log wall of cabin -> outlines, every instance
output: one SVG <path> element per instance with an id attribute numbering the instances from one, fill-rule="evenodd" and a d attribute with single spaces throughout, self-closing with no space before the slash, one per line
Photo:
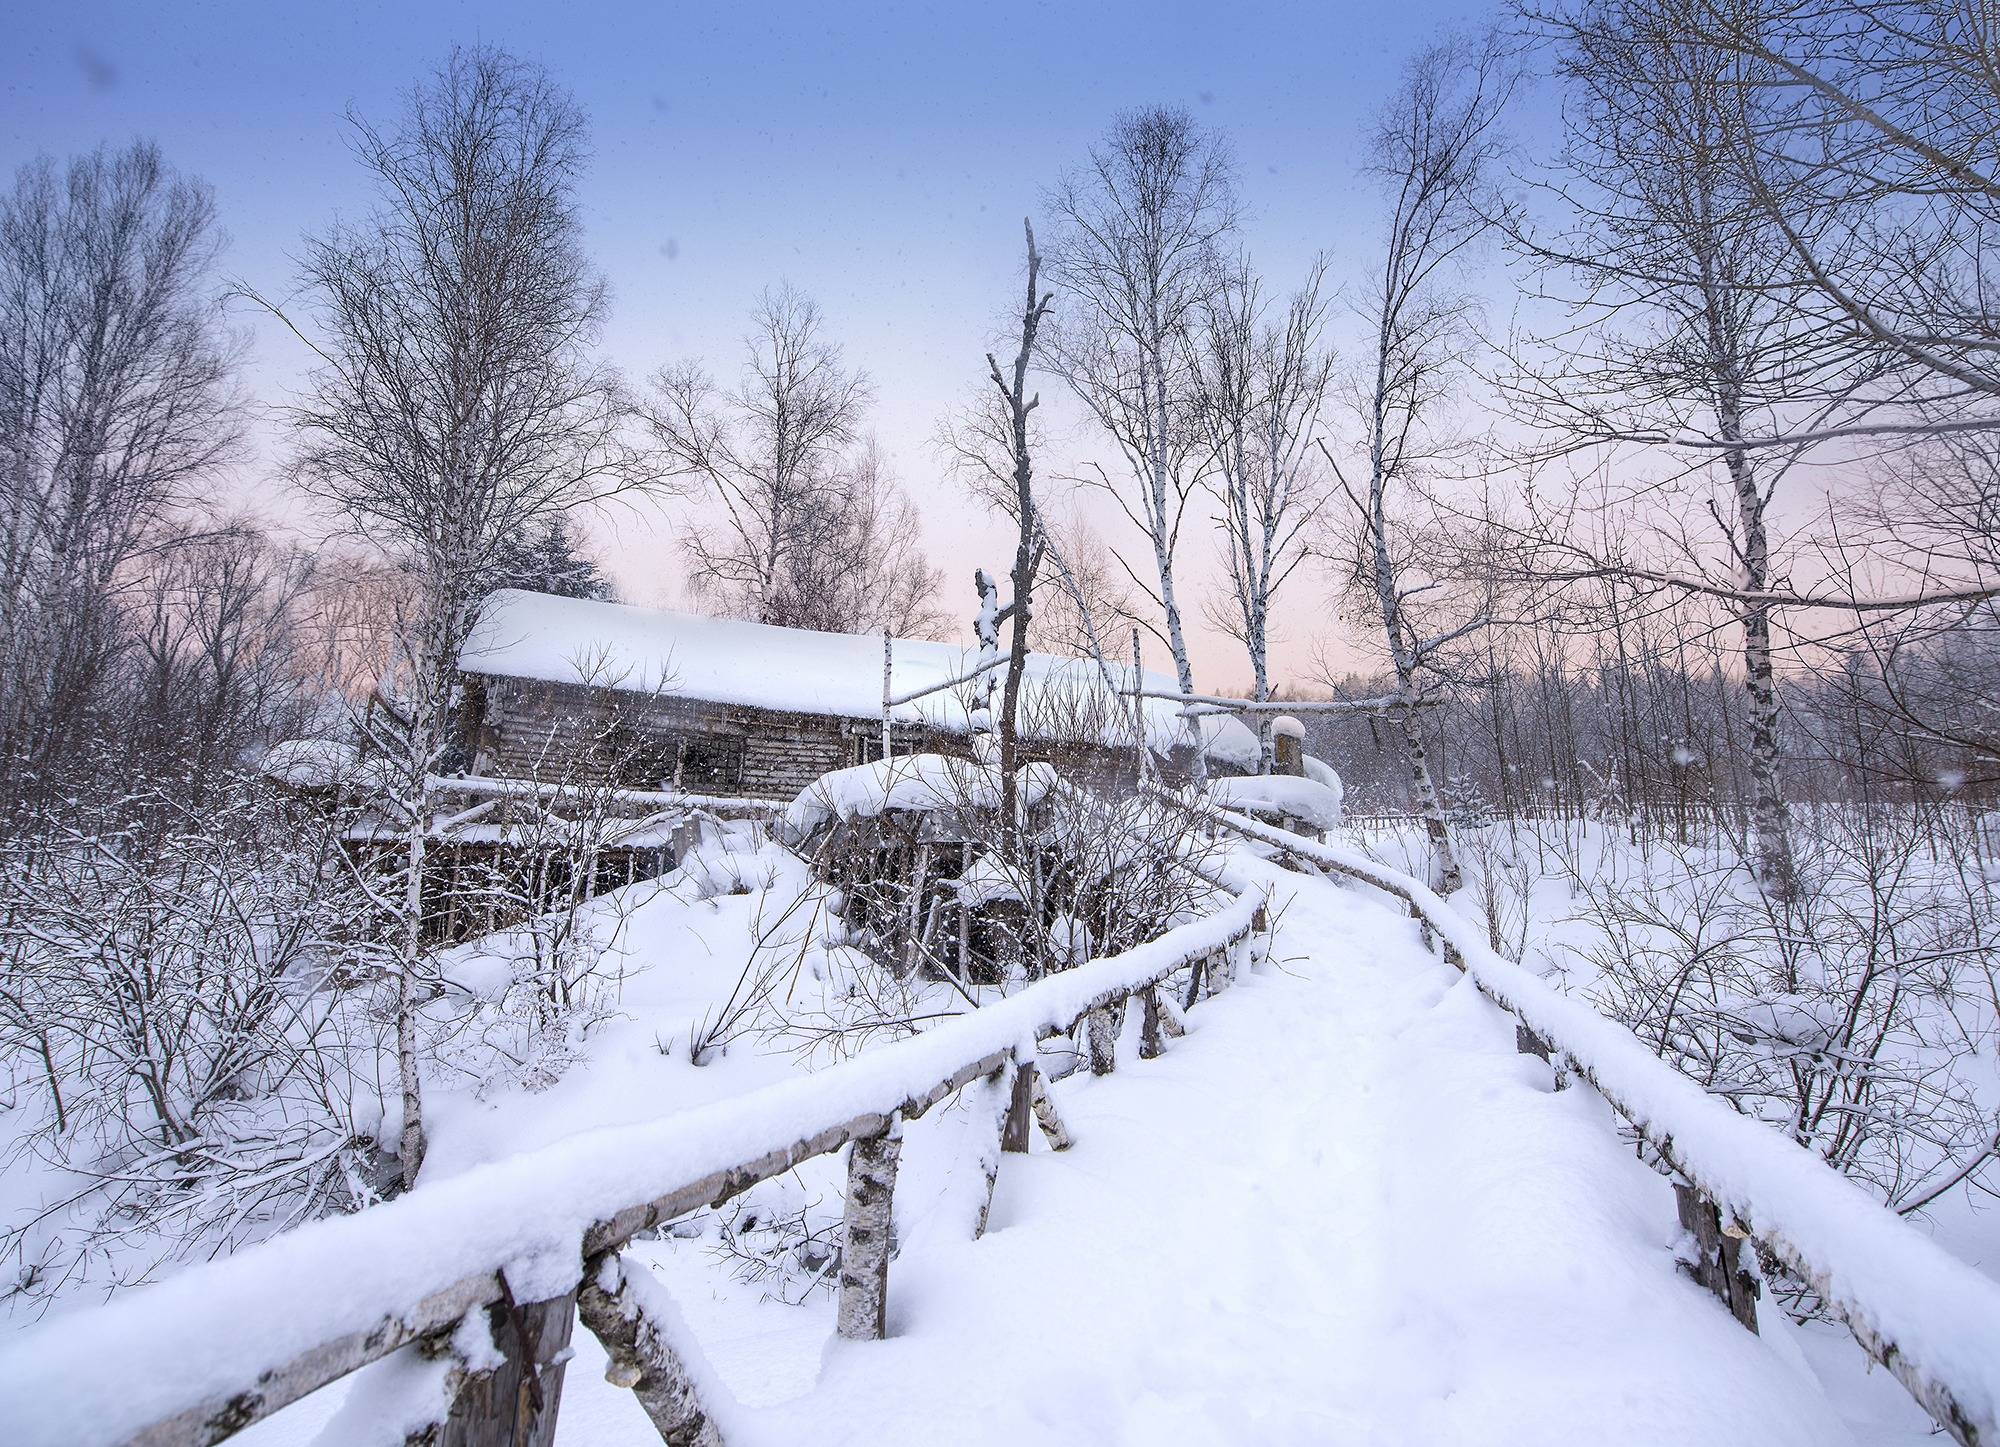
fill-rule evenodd
<path id="1" fill-rule="evenodd" d="M 529 680 L 468 676 L 466 753 L 473 773 L 499 777 L 608 782 L 611 769 L 601 764 L 595 748 L 613 728 L 741 741 L 741 775 L 725 783 L 685 777 L 681 785 L 690 792 L 788 800 L 826 772 L 879 757 L 880 721 L 780 711 Z M 1070 776 L 1097 784 L 1130 786 L 1134 773 L 1131 749 L 1073 742 L 1024 741 L 1024 759 L 1054 761 Z M 926 750 L 965 756 L 969 745 L 961 736 L 899 723 L 893 733 L 898 755 Z M 617 781 L 633 787 L 662 787 L 672 780 L 629 777 Z M 1161 761 L 1169 775 L 1175 772 L 1171 761 Z"/>
<path id="2" fill-rule="evenodd" d="M 501 777 L 605 781 L 610 768 L 600 761 L 598 744 L 616 730 L 741 741 L 740 775 L 729 782 L 685 778 L 682 785 L 691 792 L 788 799 L 828 771 L 879 756 L 880 723 L 630 693 L 529 680 L 478 678 L 468 680 L 468 750 L 475 773 Z M 963 752 L 964 741 L 898 725 L 894 742 L 898 753 L 927 748 Z M 658 787 L 672 780 L 621 779 L 634 787 Z"/>

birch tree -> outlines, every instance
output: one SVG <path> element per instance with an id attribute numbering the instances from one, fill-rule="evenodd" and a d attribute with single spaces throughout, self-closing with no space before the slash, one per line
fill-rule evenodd
<path id="1" fill-rule="evenodd" d="M 1688 40 L 1700 0 L 1607 0 L 1542 18 L 1559 39 L 1559 67 L 1569 89 L 1565 159 L 1554 188 L 1565 220 L 1545 239 L 1527 246 L 1571 281 L 1550 364 L 1525 368 L 1509 389 L 1519 415 L 1547 430 L 1559 448 L 1612 449 L 1624 482 L 1604 504 L 1648 520 L 1637 528 L 1638 549 L 1562 541 L 1546 574 L 1553 579 L 1602 576 L 1684 601 L 1704 585 L 1740 630 L 1755 874 L 1774 899 L 1788 898 L 1796 887 L 1790 819 L 1780 776 L 1783 755 L 1776 664 L 1781 607 L 1769 595 L 1785 581 L 1788 549 L 1775 509 L 1787 481 L 1818 440 L 1868 412 L 1868 390 L 1881 373 L 1872 349 L 1858 349 L 1813 303 L 1811 289 L 1789 283 L 1788 244 L 1738 169 L 1734 138 L 1742 124 L 1741 88 L 1751 79 L 1725 49 Z"/>
<path id="2" fill-rule="evenodd" d="M 1485 621 L 1474 617 L 1433 632 L 1421 601 L 1443 586 L 1421 563 L 1427 548 L 1411 546 L 1411 494 L 1456 446 L 1447 406 L 1473 344 L 1474 300 L 1457 286 L 1459 269 L 1492 225 L 1483 194 L 1503 147 L 1496 128 L 1512 84 L 1496 42 L 1452 40 L 1427 49 L 1414 59 L 1371 134 L 1369 170 L 1390 202 L 1377 267 L 1357 295 L 1366 346 L 1349 397 L 1360 455 L 1359 476 L 1353 480 L 1326 449 L 1353 512 L 1354 579 L 1371 601 L 1383 633 L 1398 702 L 1393 711 L 1405 745 L 1415 808 L 1429 839 L 1429 885 L 1443 895 L 1463 884 L 1428 755 L 1418 708 L 1438 681 L 1446 648 Z"/>
<path id="3" fill-rule="evenodd" d="M 307 330 L 320 362 L 289 415 L 300 446 L 295 476 L 395 561 L 403 576 L 394 659 L 360 727 L 381 761 L 389 807 L 404 844 L 394 877 L 369 883 L 389 930 L 402 1112 L 400 1163 L 405 1186 L 414 1182 L 426 1149 L 414 1013 L 429 989 L 422 888 L 429 817 L 426 780 L 451 754 L 457 655 L 510 544 L 564 510 L 648 480 L 640 457 L 623 437 L 628 406 L 617 376 L 592 356 L 605 308 L 605 288 L 583 259 L 575 190 L 587 158 L 584 114 L 542 71 L 493 49 L 461 49 L 411 93 L 399 122 L 387 129 L 350 115 L 354 152 L 376 187 L 377 206 L 361 225 L 337 224 L 306 244 L 302 282 L 313 312 Z"/>
<path id="4" fill-rule="evenodd" d="M 1116 475 L 1100 468 L 1095 479 L 1146 538 L 1154 566 L 1143 575 L 1127 566 L 1127 571 L 1158 608 L 1181 692 L 1195 692 L 1175 569 L 1183 517 L 1201 482 L 1207 451 L 1193 412 L 1197 390 L 1190 338 L 1217 278 L 1216 251 L 1236 226 L 1238 208 L 1231 162 L 1220 138 L 1203 131 L 1185 111 L 1159 106 L 1121 115 L 1081 169 L 1065 178 L 1046 200 L 1055 225 L 1049 263 L 1050 278 L 1068 299 L 1061 326 L 1050 331 L 1047 362 L 1112 441 L 1120 457 Z"/>
<path id="5" fill-rule="evenodd" d="M 1321 344 L 1327 306 L 1321 294 L 1326 264 L 1316 259 L 1301 290 L 1290 299 L 1279 321 L 1272 323 L 1262 285 L 1245 260 L 1235 262 L 1204 301 L 1195 340 L 1196 416 L 1205 434 L 1220 511 L 1228 594 L 1209 614 L 1209 622 L 1244 644 L 1252 668 L 1254 701 L 1270 698 L 1269 656 L 1272 601 L 1308 555 L 1308 540 L 1325 498 L 1310 472 L 1309 455 L 1334 373 L 1331 353 Z M 1272 772 L 1274 756 L 1270 717 L 1259 717 L 1262 773 Z"/>
<path id="6" fill-rule="evenodd" d="M 2000 296 L 1992 265 L 2000 224 L 2000 135 L 1992 121 L 2000 102 L 2000 40 L 1992 7 L 1950 0 L 1818 0 L 1754 4 L 1691 0 L 1677 15 L 1680 42 L 1726 58 L 1732 68 L 1741 120 L 1729 138 L 1750 194 L 1788 254 L 1788 273 L 1809 289 L 1850 344 L 1885 351 L 1900 363 L 1877 396 L 1882 412 L 1848 422 L 1843 433 L 1869 435 L 1993 430 L 2000 422 Z"/>

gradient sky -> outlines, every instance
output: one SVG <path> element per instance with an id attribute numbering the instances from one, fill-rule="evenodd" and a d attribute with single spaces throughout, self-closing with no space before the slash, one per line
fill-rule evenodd
<path id="1" fill-rule="evenodd" d="M 457 42 L 497 43 L 546 66 L 591 115 L 596 160 L 582 194 L 589 247 L 614 288 L 608 352 L 635 379 L 686 355 L 733 374 L 745 318 L 760 287 L 787 278 L 819 299 L 833 334 L 876 383 L 875 429 L 926 517 L 926 539 L 954 602 L 975 562 L 1005 567 L 1000 534 L 945 481 L 929 442 L 937 421 L 981 376 L 983 353 L 1017 286 L 1020 220 L 1123 107 L 1180 103 L 1229 136 L 1238 159 L 1251 253 L 1280 292 L 1322 248 L 1339 278 L 1363 267 L 1375 200 L 1356 178 L 1360 134 L 1410 52 L 1448 26 L 1489 20 L 1492 4 L 1421 0 L 1398 4 L 800 5 L 317 4 L 103 4 L 10 0 L 0 26 L 0 156 L 7 164 L 150 135 L 176 165 L 212 183 L 230 241 L 225 270 L 270 295 L 288 291 L 299 237 L 367 203 L 364 179 L 344 146 L 343 111 L 392 120 L 403 92 Z M 598 530 L 625 592 L 636 601 L 676 601 L 671 517 L 646 510 Z M 252 393 L 272 404 L 297 380 L 303 349 L 249 314 Z M 1314 636 L 1334 635 L 1321 583 L 1300 577 L 1280 658 L 1304 682 Z M 1249 677 L 1237 644 L 1213 635 L 1195 643 L 1203 687 L 1240 687 Z M 272 507 L 267 450 L 237 483 L 246 496 Z M 1056 439 L 1070 456 L 1109 455 L 1079 428 Z M 1191 539 L 1188 571 L 1209 572 L 1211 543 Z"/>

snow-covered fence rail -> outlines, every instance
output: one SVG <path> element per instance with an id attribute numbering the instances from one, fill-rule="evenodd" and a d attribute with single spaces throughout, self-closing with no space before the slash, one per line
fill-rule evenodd
<path id="1" fill-rule="evenodd" d="M 1244 815 L 1220 816 L 1234 831 L 1389 893 L 1443 943 L 1445 956 L 1516 1021 L 1522 1050 L 1551 1058 L 1592 1085 L 1676 1173 L 1681 1217 L 1701 1248 L 1693 1273 L 1754 1331 L 1754 1285 L 1736 1264 L 1742 1241 L 1752 1241 L 1812 1288 L 1875 1360 L 1886 1366 L 1940 1425 L 1965 1447 L 2000 1445 L 2000 1284 L 1952 1257 L 1904 1219 L 1772 1127 L 1738 1112 L 1665 1063 L 1628 1030 L 1491 950 L 1480 931 L 1420 881 L 1354 851 L 1274 830 Z"/>
<path id="2" fill-rule="evenodd" d="M 1012 996 L 812 1075 L 645 1125 L 598 1130 L 454 1177 L 356 1215 L 314 1222 L 241 1253 L 32 1330 L 0 1350 L 0 1418 L 9 1447 L 120 1443 L 148 1447 L 217 1443 L 311 1392 L 400 1350 L 404 1366 L 379 1387 L 394 1399 L 370 1404 L 378 1423 L 389 1412 L 411 1439 L 490 1447 L 551 1442 L 574 1314 L 605 1341 L 614 1381 L 631 1388 L 669 1442 L 718 1442 L 671 1345 L 674 1329 L 649 1310 L 646 1268 L 621 1269 L 620 1250 L 641 1233 L 852 1143 L 838 1322 L 843 1336 L 881 1336 L 890 1246 L 888 1229 L 902 1124 L 968 1085 L 994 1106 L 1001 1149 L 1025 1150 L 1031 1112 L 1059 1150 L 1069 1142 L 1034 1066 L 1036 1043 L 1086 1024 L 1092 1070 L 1112 1070 L 1116 1022 L 1134 999 L 1143 1007 L 1142 1057 L 1158 1054 L 1179 1013 L 1159 996 L 1179 971 L 1212 990 L 1230 981 L 1241 949 L 1263 922 L 1263 897 L 1250 892 L 1148 943 L 1044 979 Z M 989 1191 L 998 1152 L 986 1158 Z"/>

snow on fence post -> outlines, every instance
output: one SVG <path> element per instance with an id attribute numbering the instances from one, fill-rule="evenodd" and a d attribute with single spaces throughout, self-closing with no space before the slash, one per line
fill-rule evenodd
<path id="1" fill-rule="evenodd" d="M 1740 1264 L 1744 1234 L 1725 1228 L 1716 1204 L 1692 1184 L 1673 1182 L 1679 1222 L 1690 1238 L 1693 1259 L 1681 1261 L 1687 1274 L 1717 1297 L 1741 1325 L 1754 1334 L 1759 1334 L 1756 1300 L 1760 1291 L 1756 1279 Z"/>
<path id="2" fill-rule="evenodd" d="M 502 1274 L 502 1299 L 486 1308 L 493 1342 L 503 1359 L 499 1367 L 467 1375 L 460 1384 L 448 1417 L 439 1429 L 426 1429 L 413 1436 L 427 1447 L 552 1447 L 576 1307 L 576 1293 L 529 1303 L 518 1303 Z"/>
<path id="3" fill-rule="evenodd" d="M 608 1360 L 605 1378 L 611 1384 L 631 1390 L 667 1447 L 722 1447 L 722 1437 L 701 1403 L 692 1377 L 661 1324 L 646 1309 L 627 1271 L 645 1272 L 644 1265 L 628 1268 L 620 1255 L 612 1251 L 588 1269 L 577 1297 L 578 1316 L 604 1346 Z"/>
<path id="4" fill-rule="evenodd" d="M 901 1116 L 898 1112 L 880 1132 L 854 1140 L 849 1159 L 837 1316 L 837 1335 L 848 1340 L 878 1340 L 886 1334 L 887 1271 L 892 1248 L 893 1199 L 902 1142 Z"/>
<path id="5" fill-rule="evenodd" d="M 1022 1067 L 1011 1057 L 986 1079 L 979 1090 L 969 1093 L 973 1110 L 989 1112 L 987 1123 L 991 1134 L 979 1132 L 979 1121 L 975 1117 L 974 1130 L 980 1153 L 979 1162 L 983 1175 L 983 1188 L 973 1223 L 972 1238 L 979 1239 L 985 1234 L 997 1180 L 1001 1154 L 1011 1149 L 1026 1150 L 1026 1129 L 1023 1121 L 1019 1147 L 1011 1145 L 1017 1105 L 1021 1100 L 1026 1071 L 1034 1067 Z"/>

